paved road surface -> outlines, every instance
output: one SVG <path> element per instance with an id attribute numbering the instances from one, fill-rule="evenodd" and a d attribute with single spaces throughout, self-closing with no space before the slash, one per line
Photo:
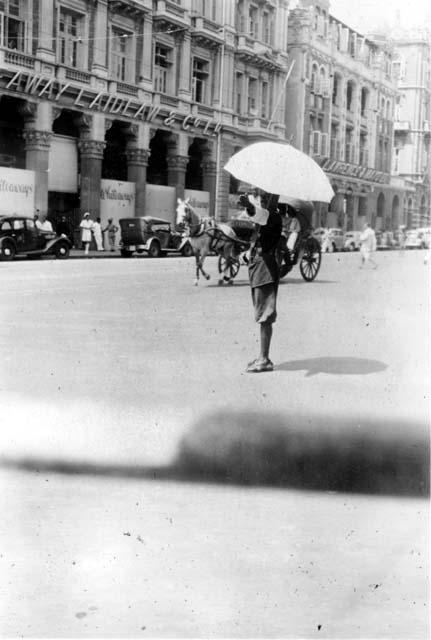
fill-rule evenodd
<path id="1" fill-rule="evenodd" d="M 228 637 L 427 638 L 428 503 L 419 480 L 427 440 L 429 397 L 429 274 L 420 252 L 378 254 L 379 270 L 358 271 L 358 254 L 326 255 L 318 281 L 306 285 L 296 270 L 280 289 L 279 321 L 274 332 L 273 358 L 277 366 L 273 374 L 245 375 L 244 364 L 256 354 L 257 338 L 244 270 L 233 288 L 217 288 L 215 280 L 194 288 L 192 261 L 178 258 L 18 262 L 0 265 L 2 305 L 0 339 L 2 363 L 0 393 L 5 421 L 0 437 L 4 462 L 17 464 L 2 470 L 0 545 L 1 632 L 3 636 L 50 637 Z M 291 454 L 296 471 L 276 489 L 265 460 L 281 462 Z M 225 476 L 255 484 L 251 487 L 202 482 L 201 463 Z M 350 474 L 345 492 L 327 482 L 332 470 Z M 179 450 L 194 467 L 191 476 L 178 473 Z M 356 467 L 366 472 L 367 488 L 357 485 L 363 474 L 350 473 Z M 310 458 L 298 464 L 302 446 Z M 387 450 L 399 468 L 387 466 Z M 357 460 L 358 441 L 365 458 Z"/>

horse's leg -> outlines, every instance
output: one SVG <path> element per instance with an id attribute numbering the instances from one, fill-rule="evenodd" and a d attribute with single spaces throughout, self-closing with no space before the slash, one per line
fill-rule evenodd
<path id="1" fill-rule="evenodd" d="M 223 248 L 223 251 L 225 259 L 225 268 L 223 274 L 223 281 L 229 285 L 233 285 L 233 280 L 231 276 L 226 274 L 230 268 L 234 250 L 234 245 L 231 243 L 226 243 Z"/>
<path id="2" fill-rule="evenodd" d="M 202 274 L 205 278 L 206 280 L 210 280 L 210 275 L 204 270 L 203 266 L 205 259 L 209 252 L 210 244 L 210 238 L 208 238 L 208 241 L 204 243 L 204 244 L 200 251 L 200 262 L 199 266 Z"/>
<path id="3" fill-rule="evenodd" d="M 196 287 L 199 283 L 199 264 L 200 260 L 199 255 L 199 250 L 196 250 L 195 253 L 195 259 L 196 273 L 196 277 L 194 283 L 194 284 Z"/>

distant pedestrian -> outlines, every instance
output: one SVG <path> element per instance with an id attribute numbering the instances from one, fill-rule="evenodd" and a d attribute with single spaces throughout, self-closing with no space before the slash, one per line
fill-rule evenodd
<path id="1" fill-rule="evenodd" d="M 111 252 L 115 251 L 116 247 L 115 248 L 116 242 L 116 235 L 119 229 L 113 222 L 113 218 L 109 218 L 108 220 L 108 224 L 107 225 L 103 231 L 103 233 L 107 233 L 108 237 L 109 247 Z"/>
<path id="2" fill-rule="evenodd" d="M 289 205 L 287 207 L 286 234 L 287 238 L 286 246 L 289 251 L 290 257 L 291 258 L 293 257 L 296 244 L 299 234 L 301 230 L 301 226 L 296 214 L 297 213 L 295 209 Z"/>
<path id="3" fill-rule="evenodd" d="M 70 227 L 65 216 L 62 216 L 56 227 L 56 233 L 59 235 L 63 235 L 65 236 L 72 242 Z"/>
<path id="4" fill-rule="evenodd" d="M 364 222 L 364 227 L 359 239 L 360 245 L 361 264 L 359 268 L 363 268 L 367 264 L 371 264 L 375 270 L 377 268 L 377 264 L 371 255 L 375 253 L 377 244 L 376 240 L 376 236 L 374 230 L 370 226 L 368 222 Z"/>
<path id="5" fill-rule="evenodd" d="M 82 231 L 82 244 L 84 248 L 85 254 L 88 255 L 91 241 L 92 239 L 92 232 L 94 224 L 90 217 L 90 212 L 85 212 L 82 220 L 80 224 L 80 228 Z"/>
<path id="6" fill-rule="evenodd" d="M 100 221 L 102 219 L 98 218 L 97 217 L 96 222 L 93 223 L 93 234 L 95 239 L 96 245 L 98 251 L 104 251 L 103 243 L 103 239 Z"/>
<path id="7" fill-rule="evenodd" d="M 36 226 L 39 230 L 43 232 L 51 233 L 53 232 L 53 228 L 51 222 L 45 217 L 42 221 L 42 219 L 38 217 L 35 221 Z"/>

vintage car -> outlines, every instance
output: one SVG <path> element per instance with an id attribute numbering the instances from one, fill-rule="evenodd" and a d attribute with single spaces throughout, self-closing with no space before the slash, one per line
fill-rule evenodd
<path id="1" fill-rule="evenodd" d="M 344 250 L 349 251 L 354 251 L 360 249 L 360 239 L 361 231 L 347 231 L 344 236 Z"/>
<path id="2" fill-rule="evenodd" d="M 330 252 L 341 251 L 344 247 L 344 236 L 342 228 L 325 228 L 319 227 L 313 231 L 313 235 L 319 242 L 321 244 L 322 252 Z"/>
<path id="3" fill-rule="evenodd" d="M 406 231 L 405 249 L 429 249 L 431 244 L 430 240 L 431 234 L 431 228 L 419 228 Z"/>
<path id="4" fill-rule="evenodd" d="M 187 257 L 193 256 L 193 250 L 191 245 L 189 239 L 179 232 L 174 230 L 171 223 L 163 219 L 147 216 L 140 217 L 124 218 L 119 220 L 121 231 L 120 249 L 122 257 L 131 257 L 134 252 L 141 253 L 147 252 L 150 257 L 157 257 L 169 253 L 179 253 Z"/>
<path id="5" fill-rule="evenodd" d="M 379 250 L 388 250 L 396 248 L 397 245 L 395 237 L 393 232 L 389 231 L 376 231 L 375 236 L 376 234 L 376 248 Z"/>
<path id="6" fill-rule="evenodd" d="M 68 258 L 72 245 L 70 241 L 65 235 L 58 235 L 53 232 L 43 231 L 37 228 L 33 219 L 23 216 L 17 216 L 0 216 L 0 260 L 5 261 L 13 260 L 15 256 L 40 257 L 46 255 L 53 255 L 60 259 Z"/>

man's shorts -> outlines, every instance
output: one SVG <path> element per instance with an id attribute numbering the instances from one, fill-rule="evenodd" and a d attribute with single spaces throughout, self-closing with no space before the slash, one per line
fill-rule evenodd
<path id="1" fill-rule="evenodd" d="M 274 282 L 255 287 L 251 289 L 252 298 L 255 312 L 255 321 L 262 324 L 265 323 L 274 323 L 277 317 L 276 304 L 278 284 Z"/>

